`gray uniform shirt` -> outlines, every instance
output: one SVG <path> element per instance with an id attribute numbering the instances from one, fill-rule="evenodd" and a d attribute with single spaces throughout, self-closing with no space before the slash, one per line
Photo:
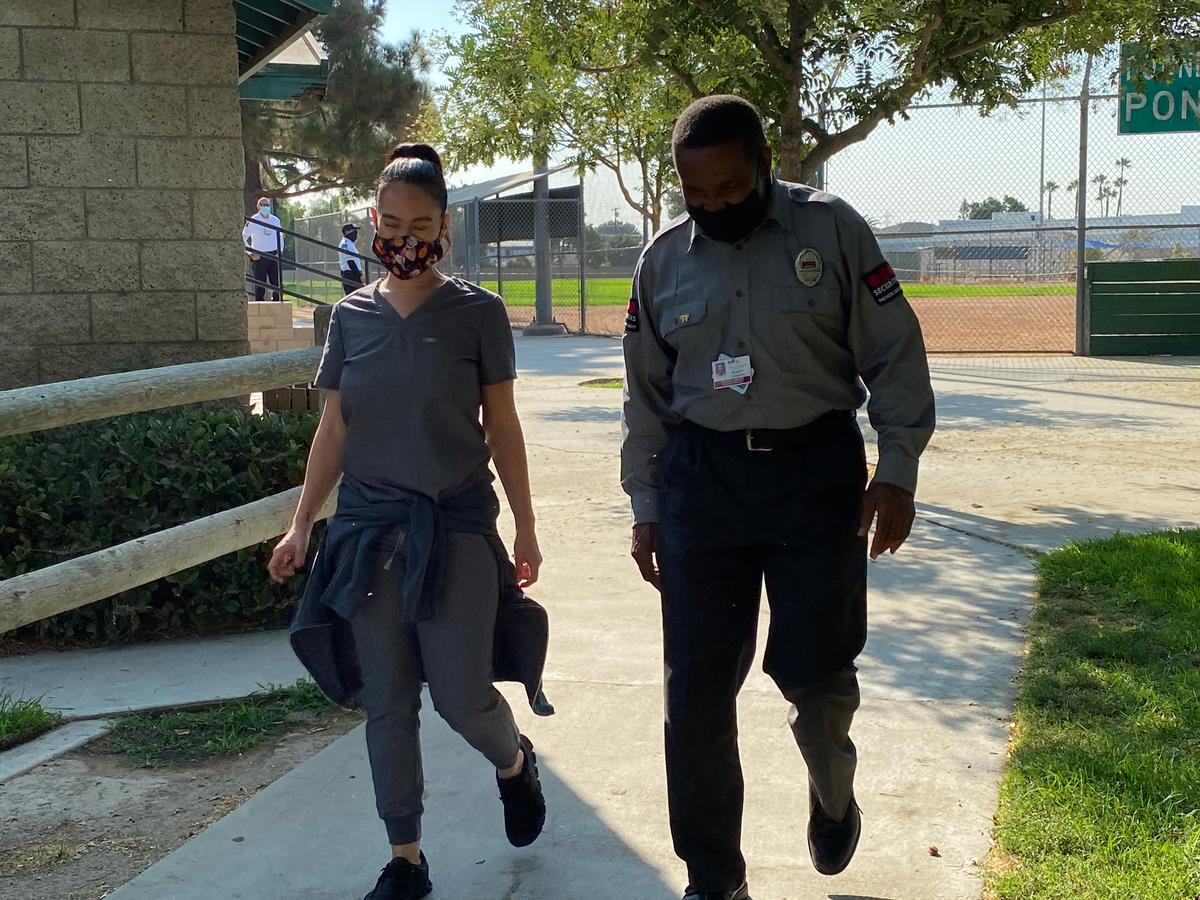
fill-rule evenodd
<path id="1" fill-rule="evenodd" d="M 807 187 L 773 180 L 764 223 L 736 245 L 710 240 L 685 216 L 654 237 L 639 260 L 624 338 L 626 389 L 623 420 L 622 485 L 631 497 L 635 523 L 658 522 L 659 475 L 656 462 L 670 426 L 685 419 L 716 431 L 799 428 L 829 411 L 858 409 L 870 393 L 868 415 L 879 436 L 879 464 L 874 479 L 915 492 L 919 457 L 935 427 L 934 401 L 920 326 L 867 223 L 843 200 Z M 755 373 L 746 393 L 714 388 L 712 364 L 721 356 L 748 356 Z"/>
<path id="2" fill-rule="evenodd" d="M 436 290 L 415 312 L 405 319 L 371 286 L 355 291 L 335 305 L 315 385 L 340 391 L 342 412 L 347 431 L 341 469 L 369 498 L 394 499 L 397 489 L 420 492 L 436 500 L 492 479 L 490 457 L 480 418 L 483 386 L 515 379 L 515 354 L 512 330 L 501 298 L 469 282 L 453 279 Z"/>

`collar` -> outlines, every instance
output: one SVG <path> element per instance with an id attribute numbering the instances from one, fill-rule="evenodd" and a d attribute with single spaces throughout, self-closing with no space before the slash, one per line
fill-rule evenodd
<path id="1" fill-rule="evenodd" d="M 785 211 L 789 202 L 788 187 L 783 184 L 772 174 L 768 187 L 767 206 L 763 221 L 772 220 L 780 224 L 786 224 Z M 695 221 L 689 219 L 689 237 L 685 253 L 690 252 L 698 238 L 706 240 L 712 240 L 704 235 Z M 749 233 L 754 234 L 761 226 L 761 224 Z"/>

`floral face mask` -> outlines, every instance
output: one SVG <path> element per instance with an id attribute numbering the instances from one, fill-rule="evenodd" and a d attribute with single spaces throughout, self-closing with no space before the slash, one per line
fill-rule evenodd
<path id="1" fill-rule="evenodd" d="M 431 241 L 424 241 L 411 236 L 395 239 L 382 238 L 377 232 L 372 243 L 373 252 L 384 266 L 396 277 L 402 280 L 409 280 L 420 276 L 432 268 L 444 258 L 446 250 L 445 245 L 441 237 Z"/>

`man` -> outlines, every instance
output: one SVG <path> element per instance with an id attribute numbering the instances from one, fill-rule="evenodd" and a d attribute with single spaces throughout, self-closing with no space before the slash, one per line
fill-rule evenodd
<path id="1" fill-rule="evenodd" d="M 686 862 L 690 881 L 684 900 L 750 900 L 740 846 L 743 783 L 737 745 L 736 697 L 753 660 L 761 587 L 765 579 L 772 621 L 763 665 L 791 705 L 790 724 L 809 771 L 809 853 L 818 872 L 835 875 L 850 864 L 862 824 L 852 787 L 857 754 L 848 732 L 859 698 L 854 660 L 866 642 L 867 529 L 876 521 L 870 559 L 903 545 L 913 522 L 918 459 L 934 428 L 934 403 L 919 323 L 865 221 L 847 204 L 829 194 L 775 180 L 759 114 L 751 104 L 735 96 L 697 100 L 679 117 L 673 136 L 675 163 L 689 214 L 656 235 L 639 262 L 623 340 L 627 371 L 621 481 L 634 506 L 632 553 L 644 578 L 662 592 L 666 693 L 666 752 L 670 820 L 676 852 Z M 879 436 L 879 463 L 871 487 L 866 487 L 865 451 L 854 413 L 867 397 L 863 382 L 870 388 L 869 417 Z"/>
<path id="2" fill-rule="evenodd" d="M 274 288 L 271 299 L 280 301 L 280 260 L 282 256 L 282 236 L 280 219 L 272 214 L 270 198 L 262 197 L 257 201 L 257 215 L 247 221 L 243 231 L 243 239 L 251 260 L 251 273 L 255 283 L 255 301 L 262 301 L 265 297 L 267 283 Z"/>
<path id="3" fill-rule="evenodd" d="M 339 268 L 344 295 L 348 295 L 365 284 L 365 278 L 358 264 L 359 255 L 356 243 L 358 236 L 358 227 L 356 223 L 347 223 L 342 226 L 343 237 L 339 245 Z"/>

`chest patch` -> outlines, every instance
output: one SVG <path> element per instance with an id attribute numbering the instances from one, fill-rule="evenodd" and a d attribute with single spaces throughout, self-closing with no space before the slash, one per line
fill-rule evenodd
<path id="1" fill-rule="evenodd" d="M 903 291 L 891 265 L 885 261 L 864 275 L 863 280 L 878 305 L 883 305 L 895 299 L 903 296 Z"/>
<path id="2" fill-rule="evenodd" d="M 804 286 L 813 287 L 819 283 L 823 274 L 823 262 L 821 256 L 815 249 L 807 248 L 802 250 L 795 260 L 795 272 L 798 279 Z"/>

